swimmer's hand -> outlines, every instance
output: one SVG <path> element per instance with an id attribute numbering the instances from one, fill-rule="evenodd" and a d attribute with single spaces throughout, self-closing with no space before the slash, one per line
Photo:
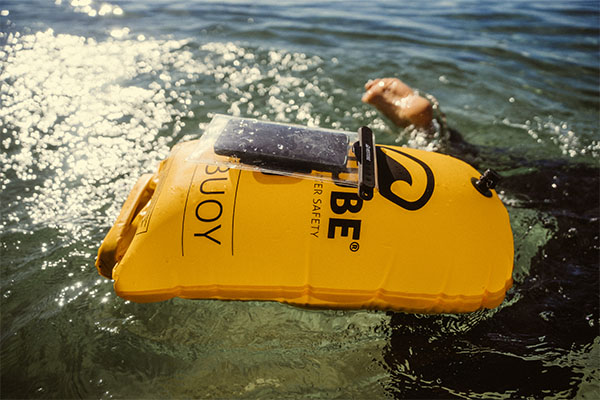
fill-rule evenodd
<path id="1" fill-rule="evenodd" d="M 368 81 L 365 85 L 366 91 L 362 98 L 363 102 L 373 105 L 394 123 L 402 128 L 411 125 L 423 129 L 428 129 L 432 126 L 433 112 L 431 103 L 425 98 L 414 93 L 412 89 L 397 78 L 383 78 Z"/>

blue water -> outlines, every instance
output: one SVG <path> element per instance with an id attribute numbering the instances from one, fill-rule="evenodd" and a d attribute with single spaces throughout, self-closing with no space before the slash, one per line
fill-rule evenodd
<path id="1" fill-rule="evenodd" d="M 0 361 L 2 398 L 514 398 L 600 398 L 599 269 L 599 214 L 600 4 L 595 1 L 443 1 L 432 3 L 383 1 L 361 2 L 266 1 L 188 2 L 172 0 L 119 1 L 73 0 L 4 0 L 0 5 Z M 499 192 L 510 213 L 515 242 L 515 284 L 500 308 L 466 315 L 431 316 L 369 311 L 303 310 L 275 303 L 174 300 L 156 304 L 133 304 L 114 296 L 111 282 L 98 276 L 94 267 L 96 251 L 138 175 L 153 171 L 175 143 L 199 137 L 214 112 L 355 131 L 361 124 L 373 127 L 380 143 L 444 149 L 482 169 L 491 167 L 505 175 Z M 392 75 L 438 99 L 451 127 L 461 132 L 466 142 L 448 147 L 417 132 L 398 128 L 360 100 L 367 79 Z"/>

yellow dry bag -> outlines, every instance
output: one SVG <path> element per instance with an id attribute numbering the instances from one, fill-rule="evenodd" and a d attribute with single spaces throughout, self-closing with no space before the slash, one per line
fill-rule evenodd
<path id="1" fill-rule="evenodd" d="M 101 245 L 96 264 L 100 274 L 113 279 L 116 294 L 136 302 L 160 301 L 174 297 L 197 299 L 248 300 L 270 300 L 311 307 L 388 309 L 417 312 L 464 312 L 499 306 L 512 283 L 513 239 L 507 211 L 493 189 L 493 177 L 483 176 L 461 160 L 437 153 L 401 147 L 374 145 L 371 131 L 364 127 L 356 134 L 217 116 L 200 140 L 178 144 L 154 175 L 141 176 L 127 199 L 116 222 Z"/>

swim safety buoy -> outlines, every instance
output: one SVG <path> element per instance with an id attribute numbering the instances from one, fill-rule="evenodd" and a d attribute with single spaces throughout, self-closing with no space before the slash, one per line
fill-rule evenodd
<path id="1" fill-rule="evenodd" d="M 270 300 L 308 307 L 385 309 L 433 313 L 466 312 L 499 306 L 512 283 L 513 239 L 507 211 L 493 189 L 482 187 L 479 173 L 466 163 L 446 155 L 409 148 L 348 141 L 349 157 L 336 158 L 328 154 L 298 161 L 297 173 L 292 173 L 299 142 L 289 146 L 294 151 L 272 161 L 276 171 L 243 159 L 244 152 L 257 153 L 257 147 L 240 149 L 220 137 L 207 149 L 202 139 L 177 145 L 155 174 L 142 176 L 135 185 L 99 250 L 96 265 L 100 274 L 113 279 L 116 293 L 125 299 L 140 302 L 160 301 L 175 297 L 195 299 Z M 354 183 L 335 165 L 351 166 L 361 182 Z M 371 195 L 356 191 L 362 181 L 375 183 Z M 328 145 L 345 151 L 346 141 L 341 136 Z M 220 159 L 249 164 L 249 168 L 239 168 Z M 314 167 L 320 163 L 327 166 L 327 160 L 333 160 L 330 167 Z M 363 163 L 370 166 L 370 172 L 361 170 Z M 308 155 L 317 153 L 306 145 Z M 317 175 L 311 168 L 322 169 Z"/>

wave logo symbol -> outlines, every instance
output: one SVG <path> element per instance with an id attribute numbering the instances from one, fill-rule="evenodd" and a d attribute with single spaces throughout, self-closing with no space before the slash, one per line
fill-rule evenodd
<path id="1" fill-rule="evenodd" d="M 379 192 L 382 196 L 406 210 L 415 211 L 420 209 L 428 203 L 434 191 L 435 179 L 432 170 L 426 163 L 411 155 L 397 149 L 384 146 L 377 146 L 377 161 Z M 406 164 L 422 169 L 422 172 L 414 170 L 413 174 L 418 173 L 424 173 L 426 180 L 425 185 L 416 185 L 413 189 L 413 177 L 407 168 L 390 155 L 386 154 L 389 152 L 397 153 L 411 161 Z M 423 193 L 418 196 L 413 196 L 413 193 L 404 193 L 401 195 L 394 193 L 393 186 L 398 186 L 397 182 L 404 182 L 410 186 L 409 192 L 413 192 L 420 189 Z"/>

